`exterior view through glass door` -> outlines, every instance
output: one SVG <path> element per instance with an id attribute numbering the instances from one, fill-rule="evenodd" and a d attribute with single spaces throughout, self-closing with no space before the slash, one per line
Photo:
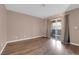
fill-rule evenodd
<path id="1" fill-rule="evenodd" d="M 61 20 L 60 19 L 56 19 L 52 21 L 52 34 L 51 32 L 52 38 L 60 40 L 61 34 L 61 26 L 62 28 L 61 24 Z"/>

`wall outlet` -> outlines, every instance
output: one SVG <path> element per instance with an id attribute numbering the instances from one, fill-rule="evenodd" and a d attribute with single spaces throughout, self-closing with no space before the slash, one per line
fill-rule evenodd
<path id="1" fill-rule="evenodd" d="M 15 39 L 16 37 L 16 39 L 20 37 L 16 36 Z"/>
<path id="2" fill-rule="evenodd" d="M 24 37 L 26 37 L 25 35 Z"/>
<path id="3" fill-rule="evenodd" d="M 1 42 L 0 44 L 1 48 L 3 45 Z"/>
<path id="4" fill-rule="evenodd" d="M 0 45 L 1 47 L 1 42 Z"/>

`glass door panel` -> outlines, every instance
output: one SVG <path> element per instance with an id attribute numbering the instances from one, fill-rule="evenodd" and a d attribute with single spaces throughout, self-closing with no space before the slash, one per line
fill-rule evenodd
<path id="1" fill-rule="evenodd" d="M 58 21 L 52 23 L 52 37 L 56 39 L 60 39 L 61 31 L 61 21 L 56 22 Z"/>

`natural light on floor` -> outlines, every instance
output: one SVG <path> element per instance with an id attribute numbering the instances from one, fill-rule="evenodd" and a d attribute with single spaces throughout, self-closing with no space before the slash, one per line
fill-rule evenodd
<path id="1" fill-rule="evenodd" d="M 57 49 L 60 50 L 62 50 L 63 46 L 61 42 L 61 41 L 51 38 L 51 45 Z"/>

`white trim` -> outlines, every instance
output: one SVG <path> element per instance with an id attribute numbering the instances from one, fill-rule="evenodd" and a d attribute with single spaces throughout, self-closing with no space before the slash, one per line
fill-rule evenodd
<path id="1" fill-rule="evenodd" d="M 71 42 L 70 44 L 77 46 L 79 46 L 79 44 L 78 44 Z"/>
<path id="2" fill-rule="evenodd" d="M 20 41 L 32 39 L 40 37 L 44 37 L 42 36 L 35 36 L 37 37 L 27 38 L 20 39 L 16 40 L 8 41 L 6 42 L 9 43 Z"/>
<path id="3" fill-rule="evenodd" d="M 2 48 L 0 52 L 0 56 L 1 55 L 3 51 L 7 44 L 7 41 Z"/>
<path id="4" fill-rule="evenodd" d="M 4 49 L 8 43 L 10 43 L 20 41 L 32 39 L 41 37 L 45 37 L 43 36 L 37 36 L 35 37 L 30 38 L 26 38 L 15 40 L 11 41 L 7 41 L 4 45 L 1 51 L 0 50 L 0 55 L 1 55 Z"/>

